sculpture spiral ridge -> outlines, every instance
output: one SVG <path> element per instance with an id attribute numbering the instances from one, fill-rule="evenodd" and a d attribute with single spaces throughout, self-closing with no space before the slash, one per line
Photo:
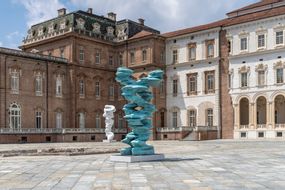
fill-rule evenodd
<path id="1" fill-rule="evenodd" d="M 154 147 L 145 143 L 149 138 L 150 134 L 150 130 L 152 127 L 152 114 L 156 109 L 154 105 L 150 103 L 150 102 L 153 97 L 150 87 L 156 87 L 160 85 L 161 80 L 163 76 L 163 70 L 156 70 L 149 73 L 148 76 L 136 81 L 132 78 L 133 70 L 121 67 L 117 71 L 116 76 L 116 80 L 123 86 L 121 90 L 122 94 L 129 103 L 123 107 L 125 114 L 124 118 L 128 121 L 128 126 L 133 130 L 125 136 L 127 137 L 121 141 L 131 146 L 121 150 L 121 155 L 149 155 L 154 154 Z"/>

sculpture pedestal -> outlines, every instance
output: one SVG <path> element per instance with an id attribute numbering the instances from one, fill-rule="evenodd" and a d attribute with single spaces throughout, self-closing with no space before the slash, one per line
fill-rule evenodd
<path id="1" fill-rule="evenodd" d="M 109 143 L 116 142 L 116 140 L 110 140 L 104 139 L 103 142 Z"/>
<path id="2" fill-rule="evenodd" d="M 165 159 L 165 158 L 164 154 L 156 154 L 152 155 L 142 155 L 136 156 L 130 155 L 124 156 L 118 155 L 114 155 L 110 156 L 110 161 L 117 162 L 129 162 L 127 163 L 139 162 L 156 161 L 161 161 Z"/>

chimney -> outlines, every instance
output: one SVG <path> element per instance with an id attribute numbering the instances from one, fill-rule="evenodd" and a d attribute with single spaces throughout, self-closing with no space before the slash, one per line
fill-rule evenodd
<path id="1" fill-rule="evenodd" d="M 66 14 L 66 8 L 62 8 L 58 10 L 58 16 L 62 16 Z"/>
<path id="2" fill-rule="evenodd" d="M 112 12 L 109 12 L 107 15 L 109 19 L 114 20 L 112 21 L 116 21 L 116 14 Z"/>
<path id="3" fill-rule="evenodd" d="M 143 18 L 139 18 L 138 20 L 139 24 L 144 25 L 145 20 Z"/>
<path id="4" fill-rule="evenodd" d="M 92 8 L 88 8 L 87 13 L 93 14 L 92 13 Z"/>

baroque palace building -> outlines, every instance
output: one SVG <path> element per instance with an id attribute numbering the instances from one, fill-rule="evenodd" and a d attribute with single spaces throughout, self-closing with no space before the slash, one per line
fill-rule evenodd
<path id="1" fill-rule="evenodd" d="M 121 140 L 129 130 L 125 121 L 122 107 L 126 102 L 120 94 L 120 87 L 115 80 L 116 68 L 122 66 L 135 70 L 134 77 L 138 79 L 155 69 L 165 70 L 165 76 L 159 88 L 153 88 L 154 97 L 153 102 L 157 108 L 153 118 L 152 139 L 172 139 L 201 140 L 223 138 L 249 139 L 254 138 L 283 138 L 285 134 L 285 92 L 284 88 L 285 48 L 284 40 L 285 24 L 285 0 L 263 0 L 257 3 L 230 12 L 225 19 L 208 24 L 162 34 L 157 30 L 145 25 L 144 19 L 138 19 L 138 23 L 127 19 L 117 21 L 115 13 L 109 13 L 106 17 L 93 14 L 91 9 L 67 13 L 65 9 L 60 9 L 56 18 L 34 25 L 30 29 L 19 50 L 0 48 L 0 143 L 25 142 L 60 142 L 83 141 L 102 141 L 105 137 L 103 111 L 105 104 L 113 104 L 116 108 L 114 130 L 116 140 Z"/>

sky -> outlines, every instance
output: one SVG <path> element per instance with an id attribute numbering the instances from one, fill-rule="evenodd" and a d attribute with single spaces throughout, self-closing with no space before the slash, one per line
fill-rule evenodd
<path id="1" fill-rule="evenodd" d="M 23 39 L 26 35 L 28 30 L 31 25 L 50 19 L 57 16 L 57 10 L 64 7 L 70 12 L 78 10 L 87 10 L 88 7 L 93 8 L 93 13 L 99 15 L 107 15 L 108 12 L 113 12 L 117 14 L 117 20 L 124 19 L 130 19 L 135 21 L 139 18 L 145 19 L 145 24 L 158 30 L 162 33 L 204 24 L 221 19 L 226 17 L 226 13 L 252 3 L 258 2 L 260 0 L 2 0 L 0 3 L 0 47 L 17 48 L 21 44 Z"/>

